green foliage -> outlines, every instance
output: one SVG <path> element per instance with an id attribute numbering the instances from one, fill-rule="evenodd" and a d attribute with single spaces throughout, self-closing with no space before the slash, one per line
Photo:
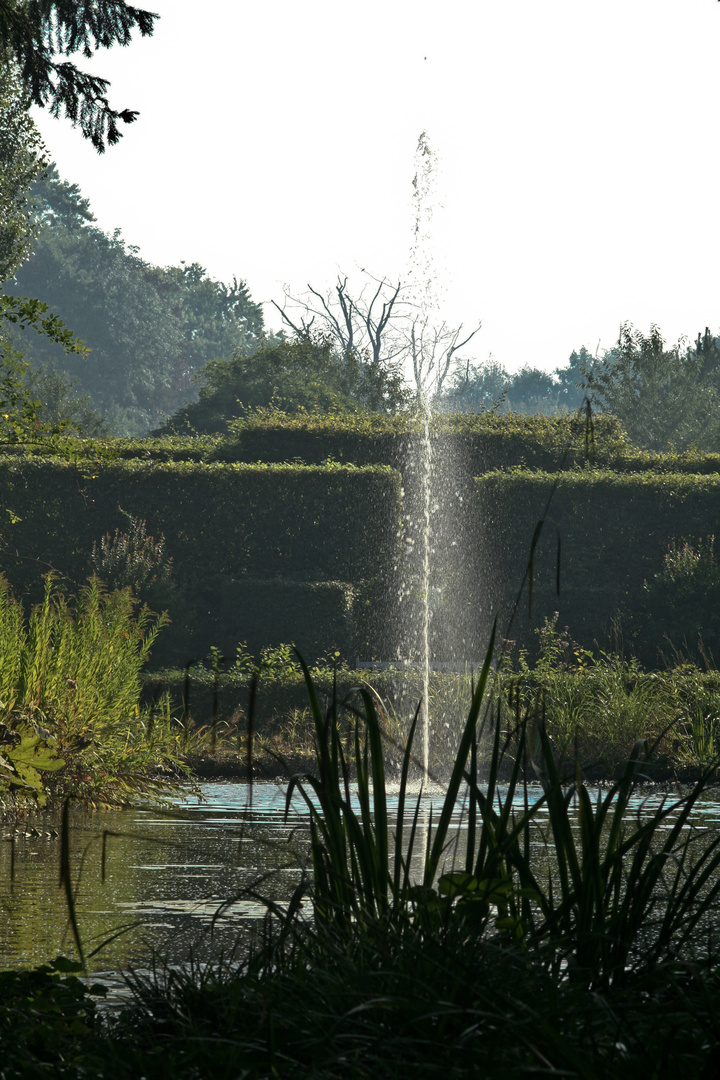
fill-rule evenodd
<path id="1" fill-rule="evenodd" d="M 25 378 L 28 393 L 37 401 L 36 415 L 43 429 L 56 429 L 68 435 L 68 430 L 84 437 L 98 437 L 107 434 L 108 425 L 93 404 L 89 394 L 81 392 L 78 388 L 78 380 L 71 377 L 64 371 L 52 369 L 27 368 Z"/>
<path id="2" fill-rule="evenodd" d="M 679 544 L 675 541 L 671 542 L 664 557 L 662 570 L 656 576 L 655 581 L 667 584 L 694 589 L 720 585 L 720 565 L 716 562 L 714 548 L 715 536 L 711 535 L 704 543 L 701 537 L 695 548 L 687 539 Z"/>
<path id="3" fill-rule="evenodd" d="M 0 326 L 0 440 L 8 443 L 33 442 L 72 428 L 94 429 L 98 434 L 102 429 L 102 422 L 89 406 L 88 399 L 73 397 L 71 384 L 67 377 L 32 370 L 20 351 L 13 348 L 8 332 Z M 49 341 L 56 343 L 66 352 L 84 355 L 85 348 L 54 314 L 47 314 L 47 305 L 32 299 L 0 296 L 0 321 L 23 328 L 32 327 Z"/>
<path id="4" fill-rule="evenodd" d="M 654 576 L 645 582 L 645 606 L 644 617 L 663 633 L 668 649 L 695 659 L 701 658 L 714 666 L 713 655 L 720 642 L 720 567 L 716 561 L 714 549 L 714 535 L 710 534 L 695 544 L 687 540 L 679 542 L 674 539 L 667 545 L 661 568 Z"/>
<path id="5" fill-rule="evenodd" d="M 661 594 L 669 597 L 668 586 L 654 581 L 672 538 L 689 534 L 706 537 L 714 532 L 720 509 L 720 475 L 653 471 L 631 473 L 589 468 L 562 473 L 535 552 L 534 569 L 533 617 L 539 621 L 557 610 L 577 641 L 608 640 L 617 612 L 621 612 L 631 643 L 646 666 L 657 666 L 659 650 L 668 651 L 668 638 L 681 648 L 685 631 L 674 623 L 671 609 L 659 618 L 660 608 L 648 606 L 654 593 L 662 607 Z M 494 557 L 494 581 L 489 581 L 494 610 L 507 611 L 517 588 L 515 552 L 529 549 L 535 521 L 542 519 L 548 494 L 558 478 L 554 473 L 527 470 L 492 472 L 476 480 L 478 522 L 493 521 L 492 539 L 484 549 L 486 558 Z M 695 616 L 699 625 L 707 625 L 706 648 L 716 650 L 718 625 L 713 618 L 713 600 L 698 591 Z M 559 596 L 557 592 L 558 536 L 561 543 Z M 516 632 L 526 633 L 527 626 L 521 619 Z M 698 637 L 688 643 L 694 648 Z M 644 583 L 652 583 L 649 593 Z"/>
<path id="6" fill-rule="evenodd" d="M 309 464 L 344 462 L 357 465 L 390 464 L 397 467 L 407 449 L 409 436 L 417 433 L 417 421 L 412 412 L 385 414 L 364 410 L 321 413 L 287 413 L 274 407 L 256 410 L 230 424 L 230 437 L 169 435 L 141 439 L 89 440 L 75 446 L 74 455 L 91 459 L 110 456 L 148 460 L 277 462 L 300 461 Z M 585 421 L 566 416 L 547 416 L 512 413 L 504 414 L 443 414 L 432 419 L 431 434 L 440 439 L 455 439 L 470 476 L 490 470 L 523 466 L 550 471 L 559 467 L 568 448 L 565 466 L 586 465 Z M 710 474 L 720 472 L 720 456 L 695 452 L 657 454 L 639 450 L 629 445 L 617 420 L 607 415 L 594 417 L 593 445 L 589 448 L 594 463 L 621 472 L 653 472 Z"/>
<path id="7" fill-rule="evenodd" d="M 30 371 L 21 354 L 10 348 L 4 348 L 0 338 L 0 441 L 10 445 L 34 443 L 46 448 L 49 441 L 48 436 L 56 436 L 61 433 L 67 434 L 69 429 L 77 430 L 80 425 L 74 423 L 73 419 L 80 420 L 90 425 L 101 426 L 101 422 L 83 400 L 70 398 L 66 381 L 61 380 L 52 388 L 58 391 L 52 404 L 46 405 L 35 394 L 42 394 L 45 401 L 50 401 L 47 392 L 50 382 L 39 373 Z M 56 383 L 50 376 L 51 384 Z"/>
<path id="8" fill-rule="evenodd" d="M 141 671 L 164 620 L 152 620 L 146 608 L 136 615 L 134 601 L 128 590 L 107 594 L 96 579 L 81 592 L 73 607 L 48 577 L 43 602 L 33 608 L 26 621 L 20 604 L 15 600 L 5 579 L 0 577 L 0 645 L 4 662 L 0 668 L 0 735 L 3 745 L 0 760 L 0 787 L 29 795 L 41 804 L 49 793 L 70 795 L 96 803 L 125 803 L 135 796 L 163 790 L 162 772 L 178 760 L 180 728 L 174 730 L 169 715 L 155 719 L 152 742 L 146 738 L 148 716 L 140 709 Z"/>
<path id="9" fill-rule="evenodd" d="M 4 60 L 0 48 L 0 284 L 10 278 L 29 253 L 37 227 L 32 219 L 29 189 L 32 182 L 43 168 L 42 144 L 34 124 L 27 110 L 27 100 L 23 93 L 17 71 Z"/>
<path id="10" fill-rule="evenodd" d="M 38 415 L 39 401 L 32 396 L 26 383 L 27 365 L 23 363 L 20 354 L 6 346 L 0 338 L 0 437 L 4 443 L 25 443 L 36 438 L 41 427 Z"/>
<path id="11" fill-rule="evenodd" d="M 627 816 L 630 803 L 643 776 L 646 741 L 636 741 L 617 782 L 593 801 L 576 761 L 573 781 L 560 770 L 541 713 L 518 705 L 513 726 L 502 731 L 499 714 L 495 722 L 489 678 L 493 644 L 491 640 L 439 811 L 428 826 L 421 888 L 412 882 L 410 868 L 415 850 L 417 815 L 407 840 L 404 833 L 408 775 L 415 721 L 410 729 L 401 778 L 396 820 L 391 823 L 387 812 L 381 725 L 371 696 L 363 691 L 353 757 L 358 785 L 356 810 L 347 787 L 348 767 L 338 725 L 338 699 L 323 713 L 308 669 L 304 673 L 316 726 L 316 774 L 291 779 L 287 799 L 298 785 L 311 816 L 312 896 L 317 927 L 328 923 L 350 935 L 369 932 L 394 914 L 415 919 L 423 933 L 431 935 L 450 920 L 458 918 L 472 935 L 495 931 L 509 944 L 523 942 L 536 962 L 547 944 L 546 960 L 557 974 L 567 973 L 575 986 L 602 991 L 626 984 L 635 973 L 692 953 L 704 941 L 703 919 L 720 898 L 720 837 L 709 837 L 699 849 L 687 831 L 688 821 L 710 778 L 706 774 L 685 797 L 662 801 L 634 821 Z M 546 808 L 549 828 L 548 853 L 552 866 L 545 882 L 531 853 L 534 822 Z M 449 830 L 458 801 L 465 807 L 467 846 L 459 849 Z M 478 749 L 484 737 L 490 740 L 491 751 L 487 778 L 479 785 Z M 529 795 L 527 776 L 537 774 L 543 793 Z"/>
<path id="12" fill-rule="evenodd" d="M 151 35 L 157 15 L 128 5 L 122 0 L 108 0 L 100 5 L 37 0 L 31 3 L 17 3 L 12 0 L 0 0 L 0 58 L 13 62 L 17 67 L 19 78 L 31 103 L 48 108 L 56 117 L 62 113 L 91 141 L 98 152 L 103 152 L 106 144 L 114 145 L 122 135 L 118 123 L 132 123 L 138 114 L 130 110 L 115 111 L 110 106 L 106 96 L 108 81 L 96 75 L 81 71 L 67 57 L 80 50 L 87 59 L 100 48 L 108 48 L 115 44 L 127 45 L 135 29 L 143 36 Z"/>
<path id="13" fill-rule="evenodd" d="M 539 708 L 518 703 L 509 716 L 493 688 L 491 640 L 454 759 L 450 781 L 427 816 L 408 786 L 415 723 L 410 727 L 394 814 L 386 798 L 383 721 L 367 691 L 343 702 L 336 693 L 324 710 L 314 678 L 300 660 L 315 731 L 315 766 L 290 780 L 287 803 L 297 786 L 310 814 L 311 880 L 304 873 L 286 906 L 266 896 L 264 879 L 240 895 L 264 900 L 270 915 L 243 958 L 180 966 L 158 963 L 127 976 L 133 997 L 100 1026 L 89 998 L 101 990 L 77 982 L 80 966 L 61 960 L 36 970 L 0 976 L 4 1007 L 0 1025 L 4 1064 L 34 1078 L 50 1066 L 58 1076 L 103 1075 L 111 1062 L 114 1076 L 196 1077 L 200 1075 L 393 1078 L 412 1070 L 428 1077 L 517 1076 L 550 1071 L 584 1080 L 630 1080 L 651 1068 L 659 1075 L 712 1075 L 720 991 L 712 923 L 720 897 L 720 837 L 693 822 L 709 780 L 706 774 L 683 795 L 650 797 L 640 788 L 647 766 L 647 745 L 636 742 L 615 783 L 596 793 L 587 786 L 579 760 L 562 772 Z M 549 627 L 542 667 L 545 673 L 578 652 L 564 635 Z M 348 785 L 351 762 L 357 775 L 357 788 Z M 315 918 L 302 910 L 307 895 Z"/>
<path id="14" fill-rule="evenodd" d="M 630 442 L 643 449 L 656 452 L 701 450 L 716 453 L 720 450 L 720 428 L 717 418 L 720 399 L 720 341 L 707 330 L 691 344 L 684 338 L 669 349 L 658 327 L 652 326 L 647 336 L 627 322 L 621 328 L 617 345 L 595 358 L 584 348 L 571 354 L 567 366 L 557 368 L 553 374 L 526 365 L 511 374 L 494 360 L 457 372 L 455 382 L 440 404 L 445 409 L 554 414 L 578 409 L 587 393 L 596 411 L 614 415 L 625 428 Z"/>
<path id="15" fill-rule="evenodd" d="M 87 352 L 84 342 L 77 339 L 73 333 L 67 328 L 59 317 L 53 314 L 48 314 L 48 305 L 39 300 L 25 297 L 9 296 L 0 296 L 0 316 L 5 322 L 15 325 L 21 330 L 31 327 L 50 342 L 61 347 L 66 354 L 76 354 L 84 357 Z"/>
<path id="16" fill-rule="evenodd" d="M 105 988 L 95 984 L 88 988 L 79 977 L 83 966 L 59 956 L 55 961 L 30 970 L 0 972 L 0 1057 L 3 1080 L 39 1080 L 62 1069 L 61 1075 L 68 1077 L 81 1075 L 77 1068 L 92 1068 L 93 1060 L 89 1045 L 101 1028 L 93 997 L 105 997 Z"/>
<path id="17" fill-rule="evenodd" d="M 586 389 L 588 373 L 596 361 L 584 346 L 579 352 L 573 351 L 565 367 L 558 367 L 552 374 L 526 364 L 512 374 L 491 357 L 486 363 L 469 364 L 457 371 L 451 387 L 438 403 L 441 408 L 451 412 L 481 412 L 491 409 L 501 413 L 510 412 L 529 414 L 555 415 L 562 412 L 571 413 L 581 407 Z"/>
<path id="18" fill-rule="evenodd" d="M 382 412 L 400 407 L 404 399 L 400 380 L 380 367 L 367 364 L 354 352 L 341 353 L 330 339 L 315 340 L 304 338 L 294 341 L 282 341 L 262 347 L 250 355 L 240 353 L 227 360 L 211 360 L 198 375 L 203 383 L 198 402 L 187 405 L 168 421 L 163 430 L 183 434 L 187 432 L 210 433 L 225 432 L 232 421 L 257 409 L 263 418 L 277 410 L 287 413 L 311 413 L 340 412 L 365 408 Z"/>
<path id="19" fill-rule="evenodd" d="M 694 349 L 682 341 L 668 349 L 658 327 L 653 325 L 647 336 L 626 322 L 621 328 L 618 344 L 596 365 L 591 377 L 591 388 L 594 398 L 600 407 L 614 414 L 624 425 L 631 441 L 642 448 L 659 451 L 674 447 L 683 450 L 694 447 L 713 452 L 720 450 L 720 428 L 717 417 L 720 400 L 720 351 L 716 340 L 706 331 L 704 339 L 698 338 Z"/>
<path id="20" fill-rule="evenodd" d="M 488 707 L 490 685 L 489 650 L 459 745 L 447 794 L 439 793 L 429 819 L 407 787 L 411 731 L 394 814 L 386 800 L 381 720 L 368 694 L 344 703 L 336 695 L 324 711 L 310 673 L 304 674 L 316 732 L 315 767 L 289 784 L 301 790 L 311 822 L 312 879 L 302 877 L 287 906 L 265 899 L 272 917 L 243 962 L 163 967 L 130 976 L 134 1002 L 121 1014 L 113 1033 L 130 1068 L 148 1073 L 163 1060 L 169 1076 L 193 1076 L 209 1070 L 224 1075 L 319 1077 L 394 1077 L 416 1072 L 426 1077 L 521 1076 L 549 1071 L 586 1080 L 626 1079 L 653 1069 L 659 1076 L 712 1074 L 719 992 L 712 922 L 720 896 L 720 838 L 691 824 L 708 778 L 682 796 L 647 801 L 638 814 L 631 808 L 645 769 L 644 749 L 635 745 L 616 783 L 592 797 L 578 766 L 568 775 L 561 774 L 539 715 L 520 708 L 509 731 Z M 483 743 L 490 747 L 489 770 L 480 785 L 478 769 Z M 348 742 L 340 723 L 347 714 L 357 734 Z M 354 793 L 347 782 L 351 761 L 359 779 Z M 308 919 L 301 905 L 307 894 L 315 917 Z M 249 894 L 263 898 L 262 881 Z M 464 827 L 455 826 L 460 806 Z"/>
<path id="21" fill-rule="evenodd" d="M 505 727 L 513 729 L 518 705 L 526 715 L 542 708 L 546 733 L 561 767 L 569 772 L 580 759 L 588 776 L 606 781 L 616 776 L 638 740 L 659 741 L 655 758 L 645 766 L 647 774 L 661 781 L 697 776 L 699 770 L 712 767 L 720 741 L 720 680 L 715 670 L 687 663 L 663 670 L 648 670 L 634 657 L 627 658 L 615 652 L 584 648 L 572 640 L 566 628 L 558 629 L 555 614 L 536 633 L 542 644 L 534 661 L 526 650 L 504 652 L 495 687 Z M 237 664 L 230 653 L 215 671 L 208 661 L 189 669 L 189 693 L 193 721 L 199 728 L 215 720 L 244 738 L 245 713 L 251 677 L 259 670 L 255 710 L 256 749 L 262 771 L 277 774 L 277 765 L 263 757 L 263 747 L 270 745 L 283 759 L 296 759 L 299 746 L 312 747 L 312 722 L 303 690 L 303 680 L 294 651 L 288 645 L 262 650 L 259 662 L 241 645 Z M 422 672 L 416 669 L 352 670 L 340 663 L 341 657 L 330 655 L 309 667 L 320 701 L 332 701 L 334 678 L 340 702 L 356 687 L 367 686 L 383 715 L 387 770 L 394 780 L 401 769 L 404 741 L 399 734 L 424 693 Z M 471 673 L 433 672 L 430 678 L 430 773 L 441 784 L 450 776 L 474 683 Z M 185 669 L 147 673 L 144 698 L 166 692 L 178 708 L 188 688 Z M 479 767 L 487 767 L 486 747 L 479 746 Z M 416 777 L 420 767 L 415 761 L 412 773 Z"/>
<path id="22" fill-rule="evenodd" d="M 138 434 L 156 425 L 194 395 L 193 375 L 206 361 L 255 347 L 262 334 L 262 311 L 250 298 L 245 283 L 234 281 L 230 287 L 209 279 L 198 265 L 162 268 L 145 263 L 117 232 L 110 236 L 96 226 L 88 204 L 76 186 L 62 181 L 52 165 L 32 189 L 40 229 L 32 258 L 18 271 L 11 291 L 40 297 L 87 342 L 91 356 L 69 361 L 51 340 L 34 339 L 23 342 L 27 359 L 36 367 L 68 371 L 119 432 Z"/>
<path id="23" fill-rule="evenodd" d="M 412 416 L 359 413 L 324 415 L 267 413 L 237 422 L 232 439 L 178 437 L 143 441 L 56 440 L 43 458 L 36 447 L 17 446 L 0 461 L 4 506 L 22 521 L 13 524 L 7 515 L 1 532 L 13 581 L 24 594 L 47 566 L 47 536 L 51 535 L 54 566 L 79 584 L 84 580 L 89 552 L 103 534 L 125 526 L 118 505 L 147 523 L 148 533 L 164 533 L 179 585 L 197 597 L 197 633 L 168 664 L 204 655 L 212 643 L 226 652 L 246 638 L 253 650 L 294 640 L 310 658 L 337 644 L 346 657 L 354 654 L 340 633 L 321 643 L 302 636 L 289 614 L 321 601 L 290 586 L 284 600 L 280 582 L 342 582 L 356 590 L 351 608 L 364 643 L 368 596 L 357 587 L 361 581 L 375 581 L 395 565 L 399 530 L 408 507 L 397 474 L 357 471 L 340 462 L 392 463 L 404 475 L 416 423 Z M 629 619 L 627 612 L 643 612 L 651 600 L 643 582 L 653 583 L 672 537 L 711 535 L 717 526 L 718 460 L 696 454 L 659 456 L 630 449 L 612 417 L 595 418 L 594 467 L 586 461 L 585 426 L 566 417 L 467 415 L 439 417 L 431 432 L 438 461 L 451 456 L 467 478 L 467 494 L 452 537 L 465 551 L 467 576 L 483 583 L 483 611 L 509 612 L 517 589 L 517 552 L 527 549 L 563 459 L 566 466 L 535 553 L 532 619 L 522 613 L 512 634 L 531 644 L 534 628 L 556 609 L 577 640 L 606 642 L 618 611 L 624 611 L 624 629 L 646 666 L 654 666 L 666 632 L 674 640 L 672 620 Z M 259 625 L 271 608 L 289 613 L 285 625 L 263 641 L 253 637 L 251 627 L 235 624 L 236 613 L 258 606 L 259 583 L 275 577 L 271 603 L 260 600 Z M 340 592 L 319 607 L 318 624 L 326 628 L 342 616 Z M 484 633 L 483 614 L 478 610 L 469 655 Z M 209 625 L 207 612 L 221 610 L 227 633 Z M 561 542 L 560 591 L 557 595 L 558 536 Z M 17 550 L 40 562 L 15 559 Z M 697 607 L 707 622 L 708 604 Z M 717 649 L 709 634 L 707 649 Z"/>
<path id="24" fill-rule="evenodd" d="M 121 508 L 146 524 L 147 534 L 165 537 L 166 549 L 172 555 L 177 594 L 159 579 L 144 596 L 155 609 L 169 608 L 174 624 L 153 655 L 154 664 L 182 666 L 189 658 L 203 657 L 214 644 L 227 654 L 241 640 L 249 640 L 253 651 L 293 639 L 306 646 L 313 658 L 332 645 L 350 657 L 353 647 L 352 617 L 359 586 L 380 590 L 397 551 L 400 514 L 400 477 L 385 467 L 358 469 L 349 466 L 251 465 L 179 460 L 160 462 L 115 456 L 107 443 L 58 440 L 55 458 L 11 453 L 0 459 L 0 544 L 17 594 L 36 600 L 41 590 L 41 575 L 52 568 L 79 587 L 92 569 L 90 554 L 103 535 L 129 532 Z M 329 620 L 307 631 L 309 616 Z"/>
<path id="25" fill-rule="evenodd" d="M 572 640 L 566 627 L 559 631 L 556 612 L 536 631 L 539 641 L 539 654 L 535 663 L 530 661 L 525 650 L 521 650 L 516 662 L 508 652 L 500 669 L 499 682 L 506 721 L 510 726 L 518 708 L 525 716 L 541 708 L 547 738 L 561 767 L 568 771 L 578 759 L 592 776 L 603 778 L 615 775 L 621 764 L 627 760 L 638 740 L 662 741 L 663 760 L 656 767 L 667 770 L 668 762 L 689 764 L 688 744 L 679 742 L 677 732 L 667 739 L 667 732 L 676 726 L 677 717 L 691 707 L 703 685 L 703 676 L 693 668 L 694 678 L 677 681 L 674 672 L 647 672 L 635 658 L 626 659 L 616 653 L 586 650 Z"/>
<path id="26" fill-rule="evenodd" d="M 100 544 L 94 543 L 91 559 L 94 574 L 113 590 L 130 587 L 134 595 L 157 611 L 173 606 L 178 597 L 173 571 L 173 559 L 166 554 L 164 534 L 157 540 L 147 534 L 146 521 L 127 514 L 128 532 L 121 532 L 118 527 L 113 534 L 107 533 L 101 538 Z"/>
<path id="27" fill-rule="evenodd" d="M 597 461 L 620 466 L 631 449 L 618 422 L 609 416 L 594 418 L 594 445 L 587 448 L 585 419 L 575 416 L 550 416 L 488 413 L 441 413 L 430 418 L 430 437 L 441 452 L 447 444 L 471 477 L 490 470 L 522 465 L 550 470 L 586 463 L 589 449 Z M 218 445 L 215 455 L 229 460 L 274 461 L 301 460 L 308 463 L 330 460 L 353 462 L 358 465 L 384 463 L 404 469 L 411 442 L 418 434 L 419 417 L 411 410 L 393 415 L 374 414 L 367 411 L 306 415 L 302 413 L 290 415 L 274 410 L 266 410 L 241 418 L 229 425 L 232 439 Z"/>
<path id="28" fill-rule="evenodd" d="M 21 520 L 4 534 L 6 541 L 21 545 L 28 556 L 47 559 L 46 536 L 52 533 L 54 566 L 78 582 L 84 580 L 89 553 L 98 537 L 124 523 L 119 505 L 157 532 L 162 531 L 179 577 L 190 574 L 266 577 L 281 576 L 297 581 L 354 581 L 373 576 L 379 563 L 391 558 L 396 547 L 399 512 L 399 476 L 387 468 L 276 466 L 170 461 L 159 464 L 142 460 L 56 459 L 8 456 L 0 461 L 4 502 Z M 38 574 L 29 562 L 14 569 L 13 578 Z"/>
<path id="29" fill-rule="evenodd" d="M 197 263 L 183 264 L 179 267 L 156 268 L 158 289 L 171 305 L 183 325 L 183 347 L 188 373 L 199 374 L 207 363 L 237 355 L 249 355 L 265 342 L 262 308 L 252 300 L 246 284 L 234 277 L 231 285 L 209 279 L 204 268 Z"/>
<path id="30" fill-rule="evenodd" d="M 0 722 L 0 792 L 5 788 L 25 796 L 31 796 L 40 807 L 46 802 L 46 777 L 42 774 L 55 772 L 63 768 L 66 762 L 57 754 L 58 744 L 49 731 L 31 717 L 27 721 L 20 718 L 23 713 L 19 713 L 11 719 L 11 726 Z M 0 701 L 0 709 L 4 709 L 4 704 Z"/>

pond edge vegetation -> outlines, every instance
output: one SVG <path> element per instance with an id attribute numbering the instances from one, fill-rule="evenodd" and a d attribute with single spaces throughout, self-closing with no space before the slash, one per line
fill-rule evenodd
<path id="1" fill-rule="evenodd" d="M 115 1076 L 390 1077 L 417 1071 L 421 1076 L 530 1076 L 538 1073 L 590 1078 L 681 1073 L 711 1077 L 720 1044 L 717 930 L 712 921 L 720 890 L 720 837 L 692 827 L 691 813 L 708 785 L 707 773 L 684 795 L 669 795 L 638 815 L 627 812 L 653 748 L 638 741 L 616 783 L 592 796 L 578 763 L 572 774 L 559 772 L 539 702 L 529 708 L 518 701 L 512 722 L 486 693 L 491 677 L 490 648 L 474 693 L 441 809 L 429 819 L 408 787 L 416 715 L 403 759 L 397 814 L 390 815 L 386 802 L 382 720 L 367 688 L 343 701 L 336 694 L 324 710 L 308 668 L 302 668 L 315 730 L 315 766 L 291 778 L 288 798 L 297 787 L 310 813 L 310 874 L 302 874 L 287 906 L 267 900 L 268 917 L 248 955 L 178 968 L 156 959 L 151 972 L 129 972 L 130 1003 L 101 1017 L 92 1002 L 99 990 L 77 980 L 82 968 L 67 961 L 7 977 L 6 1016 L 14 1014 L 23 1038 L 11 1046 L 7 1024 L 0 1040 L 17 1075 L 41 1075 L 51 1061 L 64 1077 L 112 1064 Z M 464 842 L 458 846 L 451 818 L 459 802 L 465 819 Z M 481 782 L 477 769 L 482 744 L 489 745 L 490 774 Z M 58 1027 L 63 1063 L 49 1049 L 48 1030 Z M 226 901 L 264 896 L 262 881 Z M 410 868 L 414 853 L 423 868 L 419 877 Z M 351 771 L 358 778 L 354 797 L 349 788 Z M 45 1034 L 26 1037 L 34 1022 Z M 549 866 L 536 857 L 538 840 Z"/>

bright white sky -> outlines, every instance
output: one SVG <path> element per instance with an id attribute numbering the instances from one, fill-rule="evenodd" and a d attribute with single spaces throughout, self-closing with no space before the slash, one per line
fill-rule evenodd
<path id="1" fill-rule="evenodd" d="M 433 250 L 444 290 L 445 316 L 467 325 L 483 320 L 471 352 L 481 362 L 491 354 L 510 371 L 527 364 L 549 369 L 564 365 L 574 347 L 610 347 L 625 319 L 647 332 L 654 321 L 669 340 L 720 327 L 720 199 L 718 133 L 720 122 L 720 4 L 715 0 L 446 0 L 262 0 L 133 0 L 161 14 L 154 36 L 99 55 L 88 67 L 111 80 L 112 105 L 141 112 L 118 145 L 100 157 L 68 123 L 38 112 L 39 127 L 63 177 L 80 185 L 104 230 L 119 228 L 145 259 L 162 265 L 198 261 L 217 279 L 243 278 L 257 301 L 281 300 L 283 286 L 330 288 L 340 269 L 360 283 L 359 267 L 392 278 L 406 276 L 411 242 L 413 157 L 419 134 L 425 129 L 439 162 Z M 268 303 L 266 322 L 278 326 Z"/>

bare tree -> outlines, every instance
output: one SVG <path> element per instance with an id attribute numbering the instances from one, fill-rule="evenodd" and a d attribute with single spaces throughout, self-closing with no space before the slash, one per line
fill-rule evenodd
<path id="1" fill-rule="evenodd" d="M 334 290 L 325 295 L 309 285 L 306 297 L 296 297 L 286 291 L 283 306 L 273 302 L 284 323 L 301 339 L 309 339 L 313 334 L 330 335 L 342 352 L 355 356 L 363 363 L 392 372 L 411 366 L 415 392 L 423 399 L 435 397 L 442 393 L 449 376 L 457 371 L 460 361 L 456 354 L 468 344 L 480 328 L 480 324 L 462 338 L 462 325 L 452 329 L 446 322 L 435 324 L 407 294 L 409 290 L 400 281 L 396 284 L 367 275 L 367 281 L 355 298 L 350 294 L 347 276 L 339 276 Z"/>
<path id="2" fill-rule="evenodd" d="M 410 336 L 409 351 L 412 362 L 414 382 L 417 393 L 423 399 L 438 397 L 442 394 L 448 377 L 455 374 L 462 364 L 456 354 L 471 341 L 480 329 L 481 323 L 461 340 L 462 324 L 453 329 L 444 322 L 438 326 L 433 324 L 426 318 L 417 317 L 410 325 Z"/>
<path id="3" fill-rule="evenodd" d="M 306 298 L 296 298 L 286 291 L 283 307 L 272 301 L 284 321 L 300 339 L 312 336 L 313 331 L 328 334 L 335 340 L 341 351 L 361 356 L 370 364 L 390 366 L 403 350 L 389 347 L 389 327 L 403 301 L 398 302 L 402 288 L 399 282 L 396 287 L 383 279 L 372 281 L 373 289 L 363 288 L 355 300 L 348 292 L 348 278 L 339 276 L 334 290 L 324 296 L 309 284 Z M 300 315 L 294 319 L 287 313 L 288 302 L 300 309 Z"/>

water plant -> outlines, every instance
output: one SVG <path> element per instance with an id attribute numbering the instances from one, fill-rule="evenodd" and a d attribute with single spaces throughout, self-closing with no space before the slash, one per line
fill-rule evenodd
<path id="1" fill-rule="evenodd" d="M 249 891 L 266 899 L 268 917 L 248 952 L 179 967 L 156 960 L 149 971 L 128 973 L 132 1001 L 100 1022 L 71 969 L 26 974 L 8 986 L 4 1007 L 12 1008 L 39 1070 L 50 1062 L 61 1077 L 103 1072 L 112 1063 L 113 1075 L 194 1078 L 199 1076 L 388 1078 L 400 1075 L 514 1077 L 548 1072 L 591 1080 L 680 1073 L 711 1076 L 720 1033 L 715 919 L 720 897 L 720 836 L 693 828 L 693 811 L 707 788 L 708 772 L 685 794 L 637 800 L 651 746 L 638 741 L 614 784 L 594 792 L 577 763 L 563 771 L 554 750 L 542 701 L 515 695 L 513 711 L 492 672 L 492 643 L 477 679 L 447 787 L 437 793 L 430 813 L 409 786 L 417 712 L 404 747 L 396 812 L 391 812 L 386 781 L 384 716 L 367 686 L 342 697 L 336 690 L 325 706 L 313 675 L 300 658 L 314 730 L 314 766 L 290 778 L 288 801 L 299 790 L 309 814 L 309 872 L 301 875 L 288 904 L 270 898 L 262 879 Z M 47 1051 L 52 1025 L 60 1022 L 68 1042 L 63 1063 Z M 66 873 L 65 888 L 71 912 L 74 890 Z M 71 1038 L 76 1014 L 83 1041 Z M 22 995 L 32 982 L 32 1009 Z M 74 937 L 81 956 L 81 926 Z"/>
<path id="2" fill-rule="evenodd" d="M 428 825 L 421 879 L 413 882 L 411 872 L 421 802 L 416 803 L 409 838 L 406 842 L 407 777 L 414 731 L 413 725 L 405 752 L 396 819 L 391 827 L 387 812 L 381 726 L 369 692 L 361 690 L 363 741 L 356 735 L 354 750 L 358 811 L 350 798 L 347 762 L 335 715 L 336 701 L 323 717 L 308 673 L 308 692 L 316 723 L 317 774 L 291 778 L 288 800 L 297 786 L 303 794 L 312 820 L 313 898 L 317 919 L 365 922 L 391 910 L 409 906 L 424 916 L 428 910 L 488 923 L 494 908 L 493 926 L 516 939 L 550 942 L 557 957 L 597 985 L 624 979 L 632 962 L 655 964 L 681 954 L 720 893 L 720 838 L 708 839 L 700 846 L 685 831 L 692 811 L 708 782 L 706 774 L 683 799 L 665 798 L 633 824 L 627 813 L 651 749 L 645 741 L 637 741 L 617 782 L 593 797 L 577 763 L 572 774 L 561 773 L 547 730 L 542 706 L 524 710 L 518 701 L 514 725 L 506 728 L 489 692 L 490 650 L 475 687 L 471 707 L 436 822 Z M 541 810 L 546 812 L 552 868 L 546 882 L 539 875 L 530 854 L 532 827 Z M 461 795 L 468 830 L 463 851 L 451 826 Z M 482 783 L 478 766 L 478 743 L 485 737 L 492 743 L 487 774 Z M 659 885 L 665 888 L 665 910 L 653 933 L 646 934 L 659 903 Z M 534 777 L 542 792 L 531 796 L 528 785 Z"/>

